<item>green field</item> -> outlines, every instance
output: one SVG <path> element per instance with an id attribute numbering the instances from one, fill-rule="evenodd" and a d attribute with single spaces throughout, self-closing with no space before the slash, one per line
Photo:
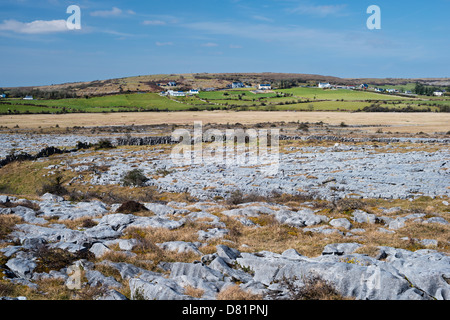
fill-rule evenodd
<path id="1" fill-rule="evenodd" d="M 409 107 L 426 111 L 434 111 L 439 110 L 439 106 L 445 106 L 450 107 L 450 99 L 446 98 L 436 99 L 436 97 L 418 97 L 414 98 L 356 90 L 325 90 L 317 88 L 297 87 L 298 88 L 285 89 L 259 94 L 255 94 L 248 89 L 201 92 L 198 96 L 180 97 L 165 97 L 155 93 L 140 93 L 109 95 L 99 97 L 52 100 L 37 100 L 27 101 L 20 99 L 0 99 L 0 114 L 45 113 L 84 113 L 154 111 L 185 111 L 208 110 L 238 110 L 281 111 L 289 110 L 306 111 L 357 111 L 375 104 L 381 107 L 393 109 Z"/>
<path id="2" fill-rule="evenodd" d="M 353 101 L 382 100 L 390 100 L 409 99 L 407 98 L 402 98 L 397 96 L 385 94 L 355 90 L 337 89 L 339 90 L 327 90 L 316 88 L 298 87 L 300 88 L 283 89 L 278 91 L 286 93 L 290 93 L 297 97 L 306 99 L 315 100 L 348 100 Z"/>

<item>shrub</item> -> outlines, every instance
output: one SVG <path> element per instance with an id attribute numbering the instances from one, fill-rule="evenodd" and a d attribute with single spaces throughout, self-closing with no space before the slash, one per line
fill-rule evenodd
<path id="1" fill-rule="evenodd" d="M 298 279 L 289 279 L 283 278 L 279 284 L 286 289 L 288 293 L 287 297 L 284 299 L 291 300 L 342 300 L 346 299 L 333 287 L 334 286 L 320 277 L 320 276 L 315 275 L 313 276 L 303 278 L 303 285 L 299 285 L 296 281 Z M 271 295 L 271 299 L 277 299 L 276 293 Z"/>
<path id="2" fill-rule="evenodd" d="M 122 182 L 123 186 L 134 186 L 141 187 L 145 185 L 145 184 L 149 179 L 144 175 L 143 170 L 139 169 L 133 169 L 125 174 L 122 179 Z"/>
<path id="3" fill-rule="evenodd" d="M 298 130 L 308 132 L 309 130 L 309 125 L 306 123 L 303 122 L 299 125 Z"/>
<path id="4" fill-rule="evenodd" d="M 94 255 L 88 251 L 80 252 L 76 254 L 68 251 L 57 248 L 50 248 L 44 245 L 40 245 L 33 249 L 34 254 L 37 259 L 37 266 L 34 272 L 47 272 L 47 273 L 51 270 L 59 270 L 66 267 L 70 265 L 77 260 L 84 259 L 91 259 Z"/>
<path id="5" fill-rule="evenodd" d="M 63 178 L 62 176 L 58 174 L 52 179 L 48 181 L 43 184 L 40 193 L 41 195 L 47 193 L 49 193 L 60 196 L 63 196 L 68 194 L 68 190 L 63 186 Z"/>
<path id="6" fill-rule="evenodd" d="M 366 205 L 363 201 L 357 199 L 349 198 L 343 198 L 338 200 L 333 203 L 334 209 L 339 212 L 347 212 L 360 209 L 360 210 L 364 210 L 364 209 Z"/>
<path id="7" fill-rule="evenodd" d="M 243 203 L 244 203 L 244 197 L 243 193 L 239 190 L 236 190 L 232 192 L 230 196 L 227 200 L 227 204 L 230 205 L 237 205 Z"/>
<path id="8" fill-rule="evenodd" d="M 115 148 L 112 143 L 109 139 L 100 139 L 95 146 L 95 150 L 104 149 L 110 149 Z"/>
<path id="9" fill-rule="evenodd" d="M 123 213 L 132 213 L 144 211 L 148 211 L 148 209 L 142 204 L 138 202 L 134 201 L 129 201 L 125 202 L 119 207 L 117 211 Z"/>

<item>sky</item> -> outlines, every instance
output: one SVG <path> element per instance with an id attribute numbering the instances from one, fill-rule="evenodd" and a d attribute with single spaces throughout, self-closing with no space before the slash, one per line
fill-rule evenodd
<path id="1" fill-rule="evenodd" d="M 327 0 L 201 0 L 185 1 L 149 0 L 145 1 L 91 0 L 68 1 L 62 0 L 0 0 L 0 87 L 45 85 L 153 74 L 247 72 L 278 72 L 316 74 L 350 78 L 366 77 L 381 78 L 423 78 L 450 77 L 450 18 L 450 0 L 411 1 L 401 0 Z M 68 28 L 67 20 L 73 13 L 66 10 L 71 4 L 80 7 L 80 29 Z M 367 12 L 370 5 L 376 5 L 380 10 L 380 29 L 369 29 L 366 21 L 373 22 L 373 11 Z"/>

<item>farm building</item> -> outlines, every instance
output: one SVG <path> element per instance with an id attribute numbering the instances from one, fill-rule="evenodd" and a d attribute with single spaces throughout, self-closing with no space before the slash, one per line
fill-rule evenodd
<path id="1" fill-rule="evenodd" d="M 171 81 L 170 83 L 169 81 L 167 85 L 170 86 L 177 86 L 177 83 L 175 81 Z"/>
<path id="2" fill-rule="evenodd" d="M 434 94 L 432 95 L 437 96 L 442 96 L 444 93 L 441 91 L 436 91 L 432 93 Z"/>
<path id="3" fill-rule="evenodd" d="M 271 85 L 269 84 L 259 84 L 258 89 L 261 90 L 271 90 Z"/>
<path id="4" fill-rule="evenodd" d="M 368 84 L 361 84 L 359 87 L 360 89 L 367 90 L 369 88 Z"/>
<path id="5" fill-rule="evenodd" d="M 387 89 L 385 90 L 389 93 L 397 93 L 400 92 L 396 89 Z"/>
<path id="6" fill-rule="evenodd" d="M 188 93 L 192 95 L 195 94 L 193 95 L 198 94 L 199 94 L 199 90 L 197 89 L 191 89 Z"/>
<path id="7" fill-rule="evenodd" d="M 320 88 L 331 88 L 331 87 L 330 83 L 319 83 L 318 86 Z"/>
<path id="8" fill-rule="evenodd" d="M 0 98 L 6 98 L 6 95 L 4 94 L 0 94 Z"/>
<path id="9" fill-rule="evenodd" d="M 177 97 L 182 97 L 186 96 L 186 93 L 182 91 L 177 91 L 169 90 L 168 93 L 170 96 Z"/>
<path id="10" fill-rule="evenodd" d="M 24 97 L 23 100 L 33 100 L 33 96 L 28 95 Z"/>
<path id="11" fill-rule="evenodd" d="M 243 88 L 246 86 L 241 82 L 233 82 L 231 87 L 234 89 L 239 88 Z"/>

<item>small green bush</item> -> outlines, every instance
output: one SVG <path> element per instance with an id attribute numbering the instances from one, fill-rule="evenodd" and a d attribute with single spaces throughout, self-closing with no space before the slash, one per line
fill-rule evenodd
<path id="1" fill-rule="evenodd" d="M 122 185 L 125 186 L 130 186 L 141 187 L 145 185 L 145 184 L 149 179 L 144 175 L 143 170 L 139 169 L 133 169 L 125 174 L 122 178 Z"/>
<path id="2" fill-rule="evenodd" d="M 112 143 L 109 139 L 100 139 L 95 146 L 95 150 L 106 149 L 110 149 L 115 148 Z"/>
<path id="3" fill-rule="evenodd" d="M 68 194 L 68 190 L 63 186 L 63 177 L 60 175 L 56 175 L 54 178 L 49 180 L 43 184 L 40 193 L 41 195 L 47 193 L 53 194 L 54 195 L 63 196 Z"/>

